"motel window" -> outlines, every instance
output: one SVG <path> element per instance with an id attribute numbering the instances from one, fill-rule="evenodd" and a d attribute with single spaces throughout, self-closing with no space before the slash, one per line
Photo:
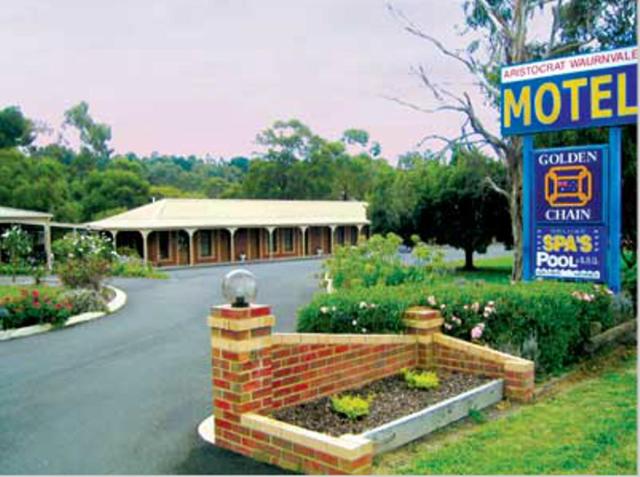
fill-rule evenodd
<path id="1" fill-rule="evenodd" d="M 169 232 L 158 232 L 158 242 L 159 256 L 160 260 L 166 260 L 170 258 L 170 239 Z"/>
<path id="2" fill-rule="evenodd" d="M 352 245 L 356 245 L 357 243 L 358 236 L 358 232 L 356 227 L 351 227 L 350 230 L 350 240 Z"/>
<path id="3" fill-rule="evenodd" d="M 209 257 L 213 256 L 213 235 L 212 231 L 204 230 L 206 231 L 200 231 L 200 238 L 199 242 L 200 248 L 200 257 Z"/>
<path id="4" fill-rule="evenodd" d="M 337 244 L 342 245 L 344 244 L 345 236 L 345 232 L 344 227 L 338 227 L 336 231 L 336 236 L 337 234 L 336 241 L 337 239 Z"/>
<path id="5" fill-rule="evenodd" d="M 286 228 L 281 230 L 283 238 L 283 244 L 284 252 L 291 252 L 294 250 L 294 246 L 293 229 L 289 228 Z"/>

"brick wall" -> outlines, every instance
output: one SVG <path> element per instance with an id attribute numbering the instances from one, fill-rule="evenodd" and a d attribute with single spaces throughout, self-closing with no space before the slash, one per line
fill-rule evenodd
<path id="1" fill-rule="evenodd" d="M 371 344 L 348 342 L 340 344 L 333 343 L 287 344 L 274 344 L 272 351 L 273 381 L 272 386 L 274 398 L 273 407 L 278 408 L 296 404 L 359 386 L 396 373 L 403 367 L 414 367 L 417 363 L 417 345 L 413 342 Z M 274 340 L 278 338 L 281 343 L 287 341 L 287 337 L 275 336 Z M 360 336 L 353 336 L 355 342 Z"/>
<path id="2" fill-rule="evenodd" d="M 533 395 L 533 363 L 525 360 L 444 335 L 439 331 L 443 321 L 437 311 L 418 307 L 409 309 L 404 317 L 409 331 L 404 335 L 271 334 L 275 320 L 268 306 L 255 306 L 237 309 L 226 306 L 213 307 L 209 322 L 211 329 L 213 400 L 216 445 L 284 468 L 313 474 L 326 473 L 370 474 L 374 443 L 360 436 L 333 437 L 280 422 L 267 416 L 274 410 L 353 388 L 398 372 L 406 366 L 469 372 L 504 378 L 506 395 L 513 399 L 528 401 Z"/>

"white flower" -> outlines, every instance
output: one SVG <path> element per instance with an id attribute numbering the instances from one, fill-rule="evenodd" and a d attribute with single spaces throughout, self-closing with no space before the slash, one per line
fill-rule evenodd
<path id="1" fill-rule="evenodd" d="M 353 326 L 357 326 L 357 320 L 353 320 L 352 323 Z"/>
<path id="2" fill-rule="evenodd" d="M 444 323 L 444 326 L 446 330 L 450 330 L 452 329 L 452 325 L 448 323 Z"/>
<path id="3" fill-rule="evenodd" d="M 440 309 L 444 310 L 446 308 L 446 304 L 442 304 L 440 307 Z"/>
<path id="4" fill-rule="evenodd" d="M 376 308 L 377 306 L 376 304 L 372 303 L 369 305 L 369 308 Z"/>
<path id="5" fill-rule="evenodd" d="M 362 333 L 366 333 L 367 331 L 367 329 L 366 328 L 362 328 Z"/>
<path id="6" fill-rule="evenodd" d="M 332 311 L 336 311 L 337 310 L 336 306 L 332 306 L 331 309 Z"/>
<path id="7" fill-rule="evenodd" d="M 362 309 L 363 309 L 367 307 L 367 303 L 363 301 L 361 303 L 360 301 L 359 308 Z"/>
<path id="8" fill-rule="evenodd" d="M 474 302 L 471 306 L 472 310 L 477 313 L 479 311 L 480 305 L 478 302 Z"/>
<path id="9" fill-rule="evenodd" d="M 323 307 L 320 307 L 320 312 L 324 314 L 327 314 L 329 312 L 329 308 L 325 306 L 321 306 Z"/>
<path id="10" fill-rule="evenodd" d="M 432 306 L 436 306 L 437 302 L 435 297 L 432 295 L 427 298 L 427 300 L 428 304 Z"/>
<path id="11" fill-rule="evenodd" d="M 494 301 L 490 301 L 486 304 L 490 307 L 494 307 L 495 306 L 495 302 Z"/>
<path id="12" fill-rule="evenodd" d="M 465 311 L 469 309 L 469 305 L 465 304 L 463 307 L 463 308 Z"/>

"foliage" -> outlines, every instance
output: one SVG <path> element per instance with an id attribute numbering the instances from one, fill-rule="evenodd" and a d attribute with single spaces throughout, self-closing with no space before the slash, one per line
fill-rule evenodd
<path id="1" fill-rule="evenodd" d="M 414 243 L 413 256 L 415 263 L 411 265 L 405 264 L 398 253 L 398 249 L 402 242 L 402 238 L 392 233 L 385 235 L 374 235 L 367 240 L 359 243 L 355 246 L 337 246 L 333 255 L 322 266 L 332 279 L 334 288 L 356 288 L 361 286 L 368 287 L 379 285 L 396 285 L 407 282 L 418 283 L 430 280 L 435 276 L 443 274 L 446 270 L 443 253 L 439 250 L 422 243 L 417 236 L 413 236 Z"/>
<path id="2" fill-rule="evenodd" d="M 536 369 L 541 372 L 554 372 L 579 359 L 582 355 L 584 346 L 590 336 L 591 322 L 599 322 L 605 330 L 631 316 L 616 313 L 611 295 L 605 287 L 588 284 L 566 283 L 548 281 L 508 285 L 479 282 L 449 282 L 421 285 L 409 284 L 392 287 L 376 287 L 340 290 L 331 294 L 317 294 L 309 304 L 298 311 L 297 329 L 301 332 L 334 333 L 400 333 L 404 332 L 403 315 L 409 306 L 420 305 L 439 308 L 445 319 L 444 332 L 466 340 L 473 340 L 510 353 L 514 353 L 536 361 Z"/>
<path id="3" fill-rule="evenodd" d="M 30 273 L 33 279 L 34 279 L 34 283 L 35 285 L 39 285 L 42 283 L 42 279 L 46 276 L 47 271 L 45 267 L 39 264 L 35 264 L 31 266 Z"/>
<path id="4" fill-rule="evenodd" d="M 32 143 L 35 138 L 33 123 L 22 114 L 20 108 L 14 106 L 10 106 L 0 110 L 0 149 L 7 148 L 11 148 L 21 146 L 27 146 Z"/>
<path id="5" fill-rule="evenodd" d="M 12 281 L 15 282 L 18 267 L 20 263 L 32 250 L 32 242 L 29 234 L 18 225 L 14 225 L 4 231 L 0 238 L 0 248 L 8 253 L 12 271 Z"/>
<path id="6" fill-rule="evenodd" d="M 0 263 L 0 275 L 13 275 L 15 271 L 15 275 L 29 275 L 32 271 L 32 267 L 26 261 L 20 263 L 15 267 L 8 263 Z"/>
<path id="7" fill-rule="evenodd" d="M 64 285 L 71 288 L 90 288 L 99 292 L 103 278 L 110 273 L 111 263 L 116 256 L 109 238 L 95 234 L 87 234 L 69 233 L 62 238 L 54 242 L 52 247 L 57 260 L 56 271 Z"/>
<path id="8" fill-rule="evenodd" d="M 42 294 L 37 288 L 30 291 L 26 289 L 20 290 L 20 295 L 6 296 L 1 299 L 0 306 L 5 307 L 8 311 L 8 315 L 2 319 L 2 329 L 15 328 L 39 324 L 44 324 L 49 323 L 55 325 L 59 325 L 65 322 L 68 317 L 72 315 L 72 304 L 69 300 L 49 296 Z"/>
<path id="9" fill-rule="evenodd" d="M 409 388 L 423 389 L 425 390 L 438 388 L 440 384 L 437 374 L 435 372 L 405 369 L 404 369 L 402 371 L 404 379 Z"/>
<path id="10" fill-rule="evenodd" d="M 125 260 L 120 259 L 112 264 L 110 272 L 110 276 L 115 276 L 135 278 L 165 279 L 169 276 L 164 272 L 159 271 L 150 264 L 145 264 L 143 260 L 131 257 Z"/>
<path id="11" fill-rule="evenodd" d="M 443 475 L 553 475 L 561 474 L 580 475 L 637 475 L 637 392 L 636 359 L 627 359 L 624 364 L 609 368 L 599 376 L 590 378 L 539 401 L 474 429 L 464 435 L 464 439 L 450 439 L 441 446 L 430 442 L 412 447 L 409 460 L 399 459 L 397 455 L 389 455 L 391 468 L 387 468 L 384 456 L 381 463 L 385 468 L 373 469 L 378 474 Z"/>
<path id="12" fill-rule="evenodd" d="M 99 311 L 104 312 L 108 311 L 105 301 L 100 292 L 93 289 L 85 289 L 79 288 L 77 289 L 69 290 L 61 294 L 59 298 L 63 301 L 70 302 L 72 305 L 71 311 L 73 315 L 93 311 Z"/>
<path id="13" fill-rule="evenodd" d="M 370 405 L 374 397 L 371 395 L 366 398 L 360 396 L 348 394 L 342 394 L 342 395 L 330 397 L 332 409 L 336 412 L 345 416 L 351 420 L 355 420 L 361 417 L 368 415 L 370 411 Z"/>
<path id="14" fill-rule="evenodd" d="M 495 238 L 510 246 L 512 242 L 507 203 L 502 196 L 489 186 L 488 178 L 501 187 L 506 187 L 506 176 L 504 166 L 482 154 L 477 149 L 456 147 L 453 152 L 450 164 L 431 168 L 431 172 L 435 177 L 422 183 L 416 211 L 417 216 L 416 221 L 418 232 L 423 238 L 433 239 L 442 244 L 446 244 L 465 250 L 465 269 L 469 270 L 473 269 L 473 252 L 483 253 Z"/>

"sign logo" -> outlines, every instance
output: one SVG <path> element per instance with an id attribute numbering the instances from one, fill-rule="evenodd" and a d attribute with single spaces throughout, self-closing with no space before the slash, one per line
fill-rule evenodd
<path id="1" fill-rule="evenodd" d="M 586 166 L 579 165 L 577 166 L 559 166 L 550 168 L 545 175 L 545 198 L 548 204 L 552 207 L 575 207 L 584 206 L 588 204 L 592 198 L 592 174 Z"/>

